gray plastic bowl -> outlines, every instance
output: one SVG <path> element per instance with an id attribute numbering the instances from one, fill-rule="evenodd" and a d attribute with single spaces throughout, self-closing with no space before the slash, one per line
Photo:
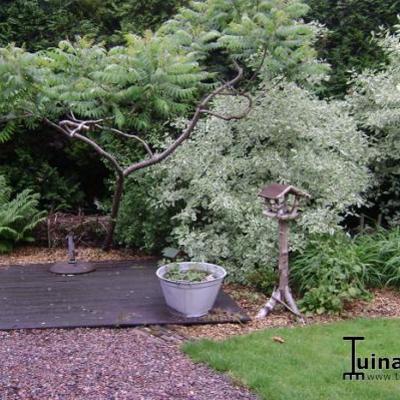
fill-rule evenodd
<path id="1" fill-rule="evenodd" d="M 212 264 L 199 262 L 183 262 L 181 263 L 175 263 L 162 266 L 157 270 L 156 274 L 159 279 L 161 286 L 167 305 L 187 317 L 200 317 L 206 315 L 213 306 L 226 274 L 225 268 Z M 168 280 L 163 276 L 172 268 L 177 266 L 182 270 L 194 269 L 205 270 L 213 274 L 217 278 L 210 281 L 197 283 L 181 282 Z"/>

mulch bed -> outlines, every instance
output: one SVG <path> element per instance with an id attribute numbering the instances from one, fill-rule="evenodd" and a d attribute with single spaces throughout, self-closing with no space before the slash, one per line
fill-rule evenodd
<path id="1" fill-rule="evenodd" d="M 30 246 L 18 247 L 10 254 L 0 254 L 0 265 L 30 264 L 51 263 L 67 260 L 67 253 L 66 246 L 63 248 L 53 248 Z M 152 259 L 153 257 L 139 252 L 127 249 L 114 249 L 106 252 L 99 248 L 85 247 L 77 247 L 77 259 L 80 261 L 101 261 L 118 260 L 147 259 Z"/>
<path id="2" fill-rule="evenodd" d="M 298 326 L 302 326 L 292 314 L 287 311 L 282 309 L 278 309 L 271 314 L 266 319 L 258 320 L 254 319 L 258 311 L 265 303 L 269 299 L 265 295 L 248 288 L 242 286 L 227 284 L 224 289 L 252 319 L 249 323 L 243 324 L 219 324 L 211 326 L 170 326 L 174 331 L 188 339 L 192 339 L 209 338 L 217 340 L 222 340 L 231 336 L 249 333 L 262 329 L 275 327 Z M 355 318 L 377 318 L 381 317 L 394 318 L 400 318 L 400 291 L 389 289 L 377 289 L 372 291 L 374 297 L 370 302 L 366 301 L 356 301 L 347 305 L 344 311 L 341 315 L 325 315 L 308 317 L 304 320 L 306 324 L 327 323 Z"/>

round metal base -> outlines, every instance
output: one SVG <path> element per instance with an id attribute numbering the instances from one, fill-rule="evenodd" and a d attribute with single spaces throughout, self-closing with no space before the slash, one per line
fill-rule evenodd
<path id="1" fill-rule="evenodd" d="M 50 268 L 50 272 L 55 273 L 53 274 L 69 275 L 73 275 L 89 273 L 95 271 L 96 267 L 92 264 L 88 263 L 77 262 L 77 263 L 60 262 L 55 264 Z"/>

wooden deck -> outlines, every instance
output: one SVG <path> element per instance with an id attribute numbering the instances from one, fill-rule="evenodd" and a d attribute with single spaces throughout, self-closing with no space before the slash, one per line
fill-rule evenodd
<path id="1" fill-rule="evenodd" d="M 71 276 L 55 275 L 49 272 L 50 264 L 0 267 L 0 330 L 44 328 L 105 327 L 120 327 L 159 324 L 197 324 L 235 322 L 247 322 L 249 318 L 227 294 L 221 292 L 213 310 L 208 316 L 200 318 L 186 318 L 169 310 L 164 301 L 158 280 L 155 275 L 156 266 L 154 262 L 123 261 L 98 262 L 96 271 L 89 274 Z"/>

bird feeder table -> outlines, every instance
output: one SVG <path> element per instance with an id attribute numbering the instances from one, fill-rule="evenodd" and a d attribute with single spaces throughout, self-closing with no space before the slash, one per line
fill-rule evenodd
<path id="1" fill-rule="evenodd" d="M 270 299 L 257 315 L 258 318 L 266 317 L 278 303 L 283 305 L 302 320 L 302 317 L 294 300 L 289 285 L 289 264 L 288 260 L 289 250 L 288 242 L 289 230 L 289 226 L 288 221 L 296 219 L 300 213 L 299 207 L 302 199 L 310 198 L 309 194 L 293 186 L 274 183 L 263 188 L 259 195 L 264 200 L 264 209 L 263 213 L 266 217 L 278 219 L 279 228 L 279 286 L 275 288 Z"/>

